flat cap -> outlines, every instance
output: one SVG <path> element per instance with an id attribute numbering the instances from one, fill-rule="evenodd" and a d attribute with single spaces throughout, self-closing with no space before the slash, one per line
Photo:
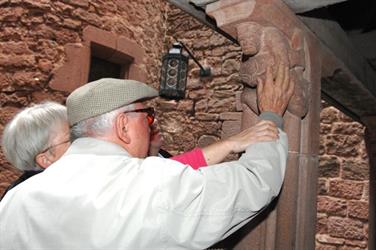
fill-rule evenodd
<path id="1" fill-rule="evenodd" d="M 141 82 L 131 80 L 108 78 L 102 78 L 102 79 L 87 83 L 73 91 L 68 97 L 66 101 L 68 119 L 70 126 L 87 119 L 93 117 L 112 111 L 123 106 L 126 106 L 139 100 L 148 99 L 158 96 L 158 91 L 151 87 Z"/>

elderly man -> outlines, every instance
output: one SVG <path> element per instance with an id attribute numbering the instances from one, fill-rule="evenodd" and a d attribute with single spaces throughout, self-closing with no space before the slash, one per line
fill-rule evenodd
<path id="1" fill-rule="evenodd" d="M 149 137 L 152 109 L 145 106 L 144 100 L 157 96 L 157 91 L 141 82 L 106 78 L 89 83 L 75 90 L 67 99 L 68 118 L 71 126 L 71 135 L 76 139 L 65 154 L 41 174 L 37 175 L 7 195 L 0 204 L 0 248 L 15 249 L 203 249 L 226 237 L 250 220 L 278 194 L 282 184 L 287 156 L 287 137 L 281 130 L 277 141 L 260 143 L 249 146 L 239 160 L 215 165 L 195 170 L 176 161 L 155 157 L 146 157 L 149 147 Z M 280 120 L 293 91 L 288 76 L 288 68 L 280 69 L 275 85 L 270 76 L 261 86 L 259 103 L 262 118 L 274 118 Z M 275 131 L 272 121 L 262 121 L 249 130 L 268 132 Z M 236 144 L 229 142 L 231 146 L 242 147 L 241 143 Z"/>

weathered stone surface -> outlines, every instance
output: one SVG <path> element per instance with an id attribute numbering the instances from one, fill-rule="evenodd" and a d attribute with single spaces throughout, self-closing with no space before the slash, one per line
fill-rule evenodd
<path id="1" fill-rule="evenodd" d="M 339 111 L 333 107 L 328 107 L 323 109 L 320 114 L 320 119 L 321 123 L 328 124 L 332 124 L 334 122 L 338 121 Z"/>
<path id="2" fill-rule="evenodd" d="M 318 195 L 327 195 L 328 193 L 328 182 L 326 178 L 319 178 L 318 183 L 318 189 L 317 191 Z"/>
<path id="3" fill-rule="evenodd" d="M 323 135 L 328 134 L 331 132 L 332 126 L 330 124 L 326 124 L 322 123 L 320 125 L 320 134 Z"/>
<path id="4" fill-rule="evenodd" d="M 368 245 L 366 240 L 361 241 L 357 240 L 346 240 L 345 243 L 345 247 L 341 248 L 344 250 L 349 249 L 370 249 L 366 247 L 368 246 Z"/>
<path id="5" fill-rule="evenodd" d="M 316 234 L 327 234 L 328 232 L 328 216 L 325 214 L 321 213 L 317 213 Z"/>
<path id="6" fill-rule="evenodd" d="M 349 217 L 354 218 L 356 218 L 364 220 L 368 220 L 368 202 L 349 201 L 348 206 L 348 213 Z"/>
<path id="7" fill-rule="evenodd" d="M 222 125 L 222 133 L 221 138 L 223 139 L 233 135 L 239 132 L 241 128 L 241 121 L 224 121 Z"/>
<path id="8" fill-rule="evenodd" d="M 368 180 L 369 176 L 369 166 L 367 162 L 358 160 L 356 161 L 350 160 L 348 160 L 343 162 L 342 173 L 343 178 L 349 180 L 357 180 L 359 181 L 364 180 Z"/>
<path id="9" fill-rule="evenodd" d="M 315 249 L 316 250 L 337 250 L 337 247 L 336 246 L 328 245 L 322 245 L 319 243 L 317 243 Z"/>
<path id="10" fill-rule="evenodd" d="M 329 197 L 325 197 L 320 196 L 318 199 L 317 204 L 317 208 L 318 212 L 325 213 L 329 215 L 344 216 L 346 216 L 347 212 L 347 201 L 343 199 L 338 199 Z"/>
<path id="11" fill-rule="evenodd" d="M 342 238 L 346 238 L 350 239 L 361 240 L 365 239 L 363 223 L 352 219 L 337 217 L 330 217 L 328 221 L 328 225 L 329 235 L 333 237 Z"/>
<path id="12" fill-rule="evenodd" d="M 354 157 L 359 155 L 358 149 L 360 144 L 362 140 L 362 138 L 356 135 L 350 135 L 345 137 L 342 135 L 329 135 L 326 139 L 325 146 L 328 154 L 341 156 L 346 157 Z"/>
<path id="13" fill-rule="evenodd" d="M 196 116 L 195 114 L 197 120 L 206 121 L 217 121 L 219 119 L 219 115 L 218 114 L 206 113 L 196 112 Z"/>
<path id="14" fill-rule="evenodd" d="M 20 108 L 9 106 L 8 106 L 0 109 L 0 124 L 6 125 L 13 117 L 16 113 L 20 111 Z"/>
<path id="15" fill-rule="evenodd" d="M 345 241 L 344 239 L 331 237 L 327 235 L 317 235 L 316 237 L 317 241 L 321 243 L 325 243 L 333 245 L 343 245 Z"/>
<path id="16" fill-rule="evenodd" d="M 330 184 L 329 191 L 329 195 L 340 198 L 349 199 L 354 199 L 358 200 L 361 199 L 363 192 L 364 184 L 350 181 L 340 180 L 331 180 L 329 186 Z"/>
<path id="17" fill-rule="evenodd" d="M 241 120 L 242 116 L 242 113 L 240 112 L 224 112 L 226 113 L 221 113 L 219 119 L 224 120 Z"/>
<path id="18" fill-rule="evenodd" d="M 364 127 L 360 124 L 356 122 L 351 122 L 343 123 L 343 121 L 339 122 L 335 122 L 331 125 L 332 127 L 332 132 L 333 134 L 352 135 L 364 136 Z"/>
<path id="19" fill-rule="evenodd" d="M 180 110 L 187 112 L 193 112 L 193 110 L 194 102 L 191 100 L 182 100 L 178 102 L 178 104 L 177 109 Z"/>
<path id="20" fill-rule="evenodd" d="M 319 177 L 327 177 L 325 178 L 334 177 L 339 177 L 340 169 L 340 163 L 337 157 L 331 156 L 321 156 L 320 159 L 319 173 Z"/>

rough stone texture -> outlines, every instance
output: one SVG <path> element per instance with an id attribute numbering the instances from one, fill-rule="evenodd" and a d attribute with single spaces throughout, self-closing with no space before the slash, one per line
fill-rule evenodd
<path id="1" fill-rule="evenodd" d="M 368 199 L 369 187 L 369 165 L 364 142 L 364 127 L 360 124 L 351 120 L 351 119 L 336 109 L 323 102 L 322 104 L 320 138 L 321 145 L 320 152 L 320 162 L 318 186 L 318 213 L 316 231 L 316 249 L 367 249 L 368 231 L 368 215 L 369 203 Z"/>

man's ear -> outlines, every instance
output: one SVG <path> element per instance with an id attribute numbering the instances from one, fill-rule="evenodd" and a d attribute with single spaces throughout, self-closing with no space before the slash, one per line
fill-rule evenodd
<path id="1" fill-rule="evenodd" d="M 116 132 L 118 138 L 125 143 L 128 144 L 132 141 L 131 140 L 129 136 L 128 129 L 129 121 L 128 117 L 124 114 L 121 114 L 117 116 L 115 124 Z"/>
<path id="2" fill-rule="evenodd" d="M 41 167 L 45 169 L 49 166 L 51 165 L 51 161 L 48 158 L 46 154 L 47 153 L 42 153 L 38 154 L 35 158 L 36 163 Z"/>

